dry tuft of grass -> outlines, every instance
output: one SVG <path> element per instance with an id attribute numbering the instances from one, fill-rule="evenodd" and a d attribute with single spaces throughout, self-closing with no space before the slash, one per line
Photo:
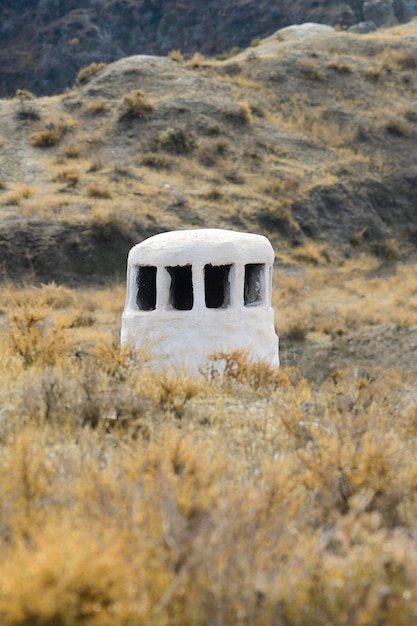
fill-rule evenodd
<path id="1" fill-rule="evenodd" d="M 105 63 L 93 63 L 88 66 L 83 68 L 79 71 L 77 75 L 77 79 L 78 83 L 82 84 L 88 81 L 90 78 L 98 73 L 108 65 Z"/>
<path id="2" fill-rule="evenodd" d="M 91 198 L 102 199 L 112 199 L 112 193 L 106 185 L 88 185 L 86 192 L 87 196 Z"/>
<path id="3" fill-rule="evenodd" d="M 325 76 L 318 63 L 315 59 L 307 59 L 302 60 L 299 65 L 299 69 L 303 75 L 310 79 L 319 81 L 323 80 Z"/>
<path id="4" fill-rule="evenodd" d="M 195 68 L 201 67 L 206 61 L 206 59 L 201 53 L 197 52 L 192 56 L 192 58 L 187 61 L 186 64 L 188 67 Z"/>
<path id="5" fill-rule="evenodd" d="M 149 113 L 153 109 L 153 105 L 147 100 L 142 90 L 134 90 L 124 96 L 120 109 L 119 120 L 144 119 Z"/>
<path id="6" fill-rule="evenodd" d="M 169 58 L 174 61 L 180 63 L 184 62 L 184 57 L 180 50 L 179 49 L 175 49 L 175 50 L 170 51 L 168 55 Z"/>
<path id="7" fill-rule="evenodd" d="M 85 102 L 84 106 L 87 113 L 92 116 L 96 116 L 101 115 L 106 113 L 110 110 L 111 106 L 109 102 L 103 97 L 99 97 L 93 100 Z"/>
<path id="8" fill-rule="evenodd" d="M 30 135 L 29 140 L 32 145 L 36 147 L 49 147 L 54 146 L 59 143 L 63 136 L 69 132 L 73 132 L 78 124 L 75 119 L 70 117 L 66 117 L 57 121 L 53 121 L 46 124 L 44 129 L 35 132 Z"/>

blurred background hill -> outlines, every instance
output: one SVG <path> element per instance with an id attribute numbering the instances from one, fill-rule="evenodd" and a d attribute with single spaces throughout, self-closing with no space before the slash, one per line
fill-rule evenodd
<path id="1" fill-rule="evenodd" d="M 245 49 L 255 37 L 265 37 L 285 26 L 315 21 L 347 29 L 362 21 L 372 22 L 378 27 L 407 22 L 417 14 L 417 0 L 257 0 L 229 0 L 225 3 L 218 0 L 187 0 L 50 0 L 3 0 L 0 5 L 0 97 L 10 96 L 19 88 L 28 88 L 38 95 L 55 93 L 72 84 L 77 73 L 81 68 L 93 62 L 111 62 L 126 56 L 141 54 L 165 55 L 175 48 L 190 56 L 197 51 L 212 56 L 237 47 Z"/>

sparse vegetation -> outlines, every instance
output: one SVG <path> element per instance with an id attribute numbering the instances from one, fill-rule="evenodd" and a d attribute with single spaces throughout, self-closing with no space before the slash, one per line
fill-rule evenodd
<path id="1" fill-rule="evenodd" d="M 110 191 L 107 186 L 91 185 L 89 185 L 87 189 L 87 196 L 91 198 L 104 199 L 111 199 L 112 195 Z"/>
<path id="2" fill-rule="evenodd" d="M 95 75 L 108 65 L 105 63 L 93 63 L 88 66 L 83 68 L 79 71 L 77 75 L 77 79 L 78 83 L 82 84 L 88 81 L 91 77 Z"/>
<path id="3" fill-rule="evenodd" d="M 37 109 L 33 106 L 32 102 L 35 98 L 34 94 L 27 90 L 21 89 L 16 90 L 16 96 L 19 102 L 19 108 L 17 116 L 22 119 L 39 120 L 40 118 L 40 114 Z"/>
<path id="4" fill-rule="evenodd" d="M 169 152 L 177 154 L 187 154 L 192 150 L 195 144 L 194 137 L 184 129 L 168 127 L 160 132 L 158 136 L 158 143 L 161 148 Z"/>
<path id="5" fill-rule="evenodd" d="M 120 120 L 135 119 L 135 118 L 144 119 L 153 108 L 152 104 L 146 99 L 142 90 L 133 90 L 123 98 L 119 118 Z"/>
<path id="6" fill-rule="evenodd" d="M 108 101 L 104 98 L 100 97 L 85 103 L 85 109 L 88 114 L 93 116 L 100 115 L 105 113 L 110 110 L 110 105 Z"/>
<path id="7" fill-rule="evenodd" d="M 324 80 L 324 74 L 319 65 L 316 59 L 305 59 L 300 62 L 299 68 L 303 75 L 311 79 L 316 80 Z"/>
<path id="8" fill-rule="evenodd" d="M 184 62 L 184 57 L 181 52 L 181 51 L 177 49 L 178 50 L 173 50 L 169 52 L 168 57 L 172 60 L 177 62 L 180 63 Z"/>
<path id="9" fill-rule="evenodd" d="M 63 132 L 62 127 L 53 123 L 48 125 L 45 129 L 36 132 L 31 135 L 29 139 L 31 144 L 36 147 L 50 147 L 56 145 L 60 140 L 62 136 Z"/>
<path id="10" fill-rule="evenodd" d="M 156 153 L 148 153 L 143 155 L 141 159 L 141 164 L 149 167 L 153 167 L 158 169 L 162 169 L 170 167 L 171 163 L 169 157 Z"/>
<path id="11" fill-rule="evenodd" d="M 417 328 L 415 182 L 412 159 L 416 138 L 414 36 L 385 31 L 361 37 L 343 32 L 281 45 L 269 39 L 267 56 L 257 41 L 255 61 L 247 62 L 249 51 L 229 63 L 199 58 L 185 64 L 175 50 L 168 59 L 126 59 L 106 70 L 107 80 L 87 81 L 97 70 L 88 69 L 75 90 L 49 99 L 23 99 L 23 107 L 35 106 L 42 119 L 17 120 L 17 98 L 2 102 L 1 133 L 0 332 L 0 620 L 1 626 L 202 626 L 407 625 L 415 623 L 417 581 L 415 555 L 417 396 L 415 391 Z M 277 370 L 238 351 L 217 353 L 199 376 L 151 369 L 148 356 L 119 346 L 120 319 L 125 293 L 125 258 L 130 245 L 157 231 L 216 226 L 263 233 L 271 238 L 276 254 L 272 299 L 282 364 Z M 34 152 L 31 143 L 50 148 Z M 124 114 L 134 121 L 118 124 Z"/>
<path id="12" fill-rule="evenodd" d="M 32 145 L 36 147 L 52 147 L 59 143 L 62 138 L 66 133 L 74 130 L 76 123 L 73 118 L 68 118 L 57 121 L 48 122 L 43 129 L 35 132 L 30 135 L 29 140 Z"/>
<path id="13" fill-rule="evenodd" d="M 200 67 L 204 64 L 206 60 L 204 56 L 200 53 L 196 52 L 187 62 L 186 65 L 192 68 L 196 68 Z"/>
<path id="14" fill-rule="evenodd" d="M 242 607 L 251 624 L 276 624 L 277 605 L 288 624 L 313 623 L 311 615 L 326 615 L 333 624 L 343 624 L 346 605 L 354 619 L 377 625 L 381 615 L 396 626 L 399 612 L 412 622 L 409 592 L 415 584 L 413 525 L 417 503 L 412 477 L 415 470 L 414 439 L 417 433 L 415 408 L 408 400 L 414 380 L 396 372 L 373 369 L 360 376 L 356 369 L 337 368 L 316 388 L 293 366 L 277 370 L 252 361 L 240 352 L 213 354 L 213 364 L 200 379 L 150 371 L 143 356 L 121 349 L 99 335 L 91 342 L 98 320 L 91 318 L 90 307 L 108 316 L 111 290 L 78 293 L 52 284 L 40 288 L 2 289 L 2 306 L 12 306 L 1 344 L 1 387 L 8 390 L 1 404 L 1 450 L 3 504 L 0 579 L 0 602 L 3 625 L 58 621 L 76 624 L 118 624 L 165 621 L 176 624 L 216 622 L 233 626 Z M 304 342 L 306 324 L 289 327 L 295 341 Z M 389 603 L 377 590 L 390 583 Z M 73 341 L 82 330 L 88 349 Z M 73 308 L 72 315 L 62 316 L 61 307 Z M 120 315 L 123 291 L 119 289 L 117 308 Z M 86 315 L 87 323 L 73 323 Z"/>

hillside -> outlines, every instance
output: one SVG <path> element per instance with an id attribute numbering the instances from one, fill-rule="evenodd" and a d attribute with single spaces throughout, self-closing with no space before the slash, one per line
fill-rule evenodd
<path id="1" fill-rule="evenodd" d="M 169 57 L 133 56 L 105 66 L 91 65 L 80 72 L 74 88 L 55 97 L 36 98 L 24 91 L 0 104 L 1 184 L 0 266 L 4 280 L 89 286 L 124 281 L 128 248 L 147 236 L 167 230 L 200 227 L 217 227 L 265 233 L 276 248 L 278 326 L 283 364 L 298 363 L 305 374 L 319 379 L 340 364 L 374 363 L 415 368 L 413 352 L 415 316 L 413 282 L 406 278 L 409 296 L 404 299 L 397 277 L 414 263 L 417 229 L 415 164 L 417 111 L 416 107 L 417 23 L 364 35 L 337 32 L 322 26 L 289 27 L 222 62 L 196 55 L 187 62 L 177 52 Z M 317 349 L 321 355 L 322 371 L 315 369 Z"/>
<path id="2" fill-rule="evenodd" d="M 412 155 L 416 153 L 417 113 L 415 101 L 417 54 L 416 23 L 364 36 L 328 31 L 316 33 L 302 27 L 281 31 L 225 62 L 206 60 L 198 54 L 186 63 L 179 57 L 133 56 L 106 66 L 93 65 L 80 72 L 77 85 L 62 95 L 38 99 L 23 90 L 16 98 L 0 102 L 1 161 L 0 166 L 2 221 L 0 228 L 0 264 L 6 277 L 17 278 L 33 275 L 39 280 L 92 281 L 111 276 L 122 277 L 128 247 L 146 235 L 170 229 L 213 226 L 266 232 L 278 251 L 288 251 L 312 239 L 325 248 L 323 254 L 330 258 L 335 250 L 346 257 L 364 249 L 384 258 L 401 258 L 413 253 L 417 236 L 416 175 Z"/>
<path id="3" fill-rule="evenodd" d="M 267 36 L 285 26 L 307 22 L 319 22 L 347 29 L 365 20 L 375 27 L 388 26 L 409 21 L 417 14 L 417 0 L 257 0 L 230 0 L 226 3 L 215 0 L 183 2 L 179 0 L 39 0 L 4 0 L 0 7 L 0 97 L 13 96 L 17 89 L 28 89 L 39 95 L 58 93 L 72 84 L 78 71 L 93 62 L 111 62 L 124 57 L 139 54 L 166 55 L 173 50 L 179 50 L 189 58 L 196 51 L 211 56 L 234 49 L 247 47 L 254 38 Z"/>

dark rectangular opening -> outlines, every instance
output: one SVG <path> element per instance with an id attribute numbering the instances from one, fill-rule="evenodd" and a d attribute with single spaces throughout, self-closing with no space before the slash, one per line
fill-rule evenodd
<path id="1" fill-rule="evenodd" d="M 229 276 L 232 265 L 224 265 L 214 266 L 210 264 L 206 264 L 204 270 L 205 294 L 205 301 L 207 308 L 224 308 L 230 306 L 230 283 Z"/>
<path id="2" fill-rule="evenodd" d="M 253 306 L 262 304 L 264 300 L 265 284 L 265 264 L 245 264 L 244 289 L 244 302 L 245 306 Z"/>
<path id="3" fill-rule="evenodd" d="M 136 302 L 139 309 L 146 311 L 154 310 L 156 306 L 156 278 L 157 268 L 154 266 L 138 266 L 136 278 L 137 291 Z"/>
<path id="4" fill-rule="evenodd" d="M 169 294 L 169 303 L 174 309 L 181 310 L 191 310 L 193 307 L 194 297 L 193 293 L 192 274 L 192 268 L 190 264 L 185 266 L 166 267 L 166 268 L 171 278 L 171 282 Z"/>

